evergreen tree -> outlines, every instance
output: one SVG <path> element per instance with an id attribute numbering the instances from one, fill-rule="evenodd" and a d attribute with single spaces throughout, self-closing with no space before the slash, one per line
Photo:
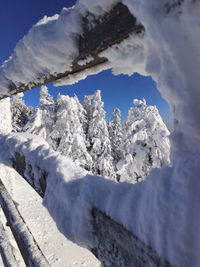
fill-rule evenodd
<path id="1" fill-rule="evenodd" d="M 35 109 L 33 114 L 31 118 L 24 128 L 24 130 L 30 133 L 38 135 L 44 138 L 50 145 L 54 147 L 54 145 L 53 141 L 50 136 L 51 133 L 53 129 L 53 125 L 55 124 L 55 102 L 52 97 L 48 92 L 48 88 L 46 86 L 42 86 L 41 88 L 40 95 L 40 99 L 38 107 Z"/>
<path id="2" fill-rule="evenodd" d="M 113 159 L 111 153 L 111 147 L 107 125 L 105 119 L 105 112 L 103 109 L 104 104 L 101 99 L 101 94 L 100 90 L 97 90 L 92 97 L 85 99 L 85 105 L 87 99 L 87 113 L 89 116 L 88 133 L 87 131 L 88 146 L 89 152 L 92 157 L 93 161 L 92 172 L 97 174 L 115 178 L 115 174 L 113 164 Z"/>
<path id="3" fill-rule="evenodd" d="M 55 149 L 65 155 L 69 156 L 77 165 L 81 166 L 89 171 L 91 169 L 92 161 L 91 157 L 87 151 L 85 143 L 86 143 L 85 136 L 82 125 L 80 121 L 80 110 L 82 110 L 80 104 L 76 96 L 75 98 L 71 98 L 65 95 L 59 95 L 57 101 L 57 105 L 56 122 L 53 130 L 51 134 L 52 140 L 56 140 L 57 145 Z"/>
<path id="4" fill-rule="evenodd" d="M 169 164 L 169 160 L 170 146 L 168 137 L 169 133 L 167 128 L 159 114 L 158 109 L 154 106 L 147 106 L 145 100 L 142 101 L 135 99 L 134 102 L 135 107 L 132 107 L 129 111 L 128 116 L 123 124 L 124 148 L 125 157 L 123 161 L 119 162 L 118 167 L 120 176 L 120 180 L 128 180 L 134 183 L 144 179 L 149 173 L 152 168 L 160 168 L 161 166 Z"/>
<path id="5" fill-rule="evenodd" d="M 108 129 L 110 138 L 111 146 L 111 152 L 115 164 L 121 159 L 123 158 L 122 141 L 122 129 L 121 120 L 120 115 L 121 117 L 120 110 L 117 108 L 116 108 L 112 111 L 113 115 L 112 118 L 109 120 L 108 125 Z"/>
<path id="6" fill-rule="evenodd" d="M 33 113 L 33 108 L 31 107 L 27 107 L 22 99 L 23 95 L 23 93 L 19 93 L 19 94 L 13 96 L 11 100 L 11 110 L 12 122 L 12 126 L 14 131 L 21 132 Z"/>
<path id="7" fill-rule="evenodd" d="M 82 102 L 82 106 L 84 110 L 83 127 L 84 132 L 86 136 L 87 147 L 90 151 L 90 146 L 88 138 L 89 122 L 91 119 L 92 105 L 92 101 L 93 95 L 86 95 L 88 96 L 84 96 L 84 101 Z"/>
<path id="8" fill-rule="evenodd" d="M 86 111 L 83 106 L 79 101 L 77 96 L 75 94 L 74 99 L 74 100 L 77 106 L 79 120 L 82 125 L 86 124 L 87 119 L 86 116 Z"/>

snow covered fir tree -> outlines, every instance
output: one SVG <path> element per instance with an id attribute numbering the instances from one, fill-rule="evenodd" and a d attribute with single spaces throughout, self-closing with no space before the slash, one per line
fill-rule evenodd
<path id="1" fill-rule="evenodd" d="M 14 95 L 11 100 L 11 106 L 12 122 L 12 126 L 14 131 L 21 132 L 24 127 L 29 120 L 33 112 L 33 108 L 31 106 L 27 107 L 22 99 L 23 97 L 23 93 L 19 93 L 19 94 Z"/>
<path id="2" fill-rule="evenodd" d="M 41 86 L 39 105 L 34 109 L 25 105 L 21 95 L 14 97 L 11 101 L 12 125 L 14 131 L 22 131 L 38 135 L 44 138 L 54 150 L 59 152 L 63 155 L 71 158 L 75 163 L 91 173 L 101 175 L 121 182 L 126 181 L 135 183 L 145 179 L 145 178 L 153 168 L 159 168 L 170 163 L 169 155 L 170 151 L 170 146 L 168 137 L 169 132 L 160 115 L 156 107 L 147 105 L 145 100 L 133 100 L 134 107 L 131 107 L 125 120 L 121 122 L 120 110 L 116 107 L 112 112 L 112 116 L 107 124 L 105 117 L 104 104 L 101 98 L 101 91 L 97 90 L 94 94 L 85 96 L 84 100 L 81 104 L 77 96 L 71 97 L 59 94 L 56 100 L 50 95 L 46 86 Z"/>
<path id="3" fill-rule="evenodd" d="M 52 96 L 48 93 L 48 90 L 46 86 L 42 86 L 40 92 L 40 97 L 39 104 L 34 111 L 28 122 L 25 126 L 23 130 L 24 131 L 41 136 L 42 137 L 53 147 L 53 145 L 52 141 L 50 137 L 50 133 L 52 132 L 54 124 L 55 124 L 55 101 L 54 101 Z"/>
<path id="4" fill-rule="evenodd" d="M 118 172 L 121 181 L 129 181 L 134 183 L 143 180 L 149 173 L 151 169 L 155 168 L 159 168 L 165 165 L 169 165 L 170 161 L 169 157 L 170 149 L 170 145 L 168 137 L 169 132 L 160 115 L 156 106 L 147 106 L 144 98 L 143 101 L 135 99 L 133 102 L 135 106 L 130 108 L 127 118 L 124 120 L 122 128 L 123 128 L 123 148 L 124 158 L 117 163 Z"/>
<path id="5" fill-rule="evenodd" d="M 120 160 L 124 158 L 123 149 L 123 141 L 122 137 L 123 135 L 121 121 L 120 115 L 121 117 L 120 110 L 117 108 L 115 108 L 112 112 L 113 116 L 111 118 L 108 123 L 108 128 L 111 145 L 111 154 L 113 158 L 113 163 L 115 170 L 116 174 L 116 178 L 119 182 L 120 178 L 120 176 L 118 172 L 117 171 L 117 164 Z"/>
<path id="6" fill-rule="evenodd" d="M 91 170 L 92 163 L 92 159 L 86 148 L 86 137 L 84 133 L 80 115 L 81 117 L 80 108 L 80 104 L 77 98 L 78 97 L 72 98 L 66 95 L 60 95 L 59 93 L 56 103 L 56 119 L 53 128 L 52 132 L 50 133 L 50 137 L 52 141 L 54 150 L 58 151 L 63 155 L 69 156 L 76 164 L 86 169 L 87 170 Z"/>
<path id="7" fill-rule="evenodd" d="M 107 125 L 105 119 L 105 112 L 103 109 L 104 104 L 101 99 L 101 93 L 98 89 L 90 98 L 88 105 L 89 112 L 87 112 L 88 116 L 88 125 L 87 136 L 88 150 L 92 158 L 93 162 L 91 172 L 97 174 L 110 177 L 115 177 L 115 174 L 113 164 L 113 158 L 111 154 L 111 145 L 108 132 Z"/>

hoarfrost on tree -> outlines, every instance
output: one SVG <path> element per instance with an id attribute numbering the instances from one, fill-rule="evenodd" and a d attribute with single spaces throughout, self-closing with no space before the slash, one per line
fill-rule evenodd
<path id="1" fill-rule="evenodd" d="M 120 115 L 121 117 L 120 110 L 117 108 L 116 108 L 112 111 L 113 115 L 109 121 L 108 124 L 108 128 L 111 145 L 111 155 L 112 155 L 115 168 L 115 172 L 116 170 L 116 165 L 123 157 L 123 142 L 122 135 L 123 137 L 121 121 Z"/>
<path id="2" fill-rule="evenodd" d="M 26 106 L 22 98 L 23 97 L 23 93 L 19 93 L 19 94 L 14 95 L 11 100 L 11 109 L 12 121 L 12 125 L 13 131 L 21 132 L 30 118 L 33 112 L 33 108 L 30 106 Z"/>
<path id="3" fill-rule="evenodd" d="M 107 177 L 111 177 L 115 178 L 115 175 L 113 163 L 113 159 L 111 153 L 111 147 L 107 125 L 105 119 L 105 112 L 103 108 L 104 104 L 101 99 L 101 93 L 99 89 L 89 98 L 87 98 L 88 104 L 89 122 L 87 136 L 88 141 L 89 145 L 89 152 L 93 160 L 92 173 L 103 175 Z"/>
<path id="4" fill-rule="evenodd" d="M 76 164 L 83 167 L 88 170 L 90 170 L 92 163 L 92 159 L 87 151 L 85 143 L 86 143 L 85 138 L 86 138 L 84 133 L 82 124 L 79 119 L 83 120 L 81 106 L 77 98 L 78 97 L 72 98 L 66 95 L 62 95 L 58 94 L 57 104 L 56 121 L 53 130 L 51 134 L 51 138 L 56 141 L 56 146 L 55 150 L 60 152 L 63 155 L 69 156 Z"/>
<path id="5" fill-rule="evenodd" d="M 28 123 L 25 125 L 24 130 L 26 132 L 38 135 L 44 138 L 50 145 L 54 146 L 53 140 L 51 139 L 50 135 L 53 129 L 53 127 L 55 123 L 55 114 L 56 116 L 55 109 L 55 102 L 52 97 L 48 92 L 48 90 L 46 86 L 42 86 L 41 88 L 40 95 L 40 101 L 38 106 L 34 111 Z"/>
<path id="6" fill-rule="evenodd" d="M 146 105 L 145 99 L 141 100 L 135 99 L 133 102 L 135 107 L 130 108 L 129 112 L 127 117 L 123 123 L 124 153 L 124 159 L 117 163 L 118 171 L 121 181 L 129 181 L 134 183 L 143 180 L 149 173 L 153 168 L 159 168 L 165 165 L 169 165 L 170 144 L 168 138 L 169 132 L 160 115 L 156 106 L 150 106 Z"/>

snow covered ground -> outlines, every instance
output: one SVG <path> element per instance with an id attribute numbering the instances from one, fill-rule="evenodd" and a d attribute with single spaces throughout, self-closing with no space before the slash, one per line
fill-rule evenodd
<path id="1" fill-rule="evenodd" d="M 54 222 L 51 218 L 47 211 L 42 205 L 42 201 L 38 194 L 31 188 L 15 170 L 0 163 L 0 175 L 3 182 L 14 200 L 14 201 L 18 203 L 18 208 L 23 217 L 45 256 L 49 262 L 51 266 L 56 267 L 99 267 L 100 264 L 96 258 L 87 250 L 78 246 L 65 238 L 62 234 L 58 231 Z M 20 267 L 25 266 L 23 262 L 19 257 L 19 253 L 18 252 L 17 257 Z M 16 256 L 16 244 L 14 244 L 14 240 L 10 240 L 12 246 L 14 250 Z M 3 266 L 3 264 L 0 256 L 0 266 Z M 5 225 L 5 219 L 4 222 L 4 227 L 8 229 Z M 2 219 L 2 213 L 1 216 Z"/>

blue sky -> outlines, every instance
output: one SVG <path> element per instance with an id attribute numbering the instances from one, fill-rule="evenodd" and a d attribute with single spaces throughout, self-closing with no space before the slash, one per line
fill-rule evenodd
<path id="1" fill-rule="evenodd" d="M 110 70 L 108 70 L 96 75 L 90 76 L 84 80 L 71 86 L 53 87 L 52 84 L 47 85 L 51 94 L 56 98 L 58 93 L 71 95 L 72 97 L 75 93 L 82 102 L 84 95 L 91 94 L 99 88 L 102 92 L 102 98 L 105 104 L 105 109 L 107 113 L 107 118 L 109 118 L 111 110 L 116 107 L 120 108 L 123 119 L 127 114 L 128 110 L 132 105 L 132 100 L 136 98 L 140 99 L 145 98 L 148 104 L 155 105 L 157 106 L 165 122 L 169 125 L 171 122 L 171 117 L 168 105 L 156 88 L 156 84 L 151 77 L 143 77 L 138 74 L 136 74 L 130 77 L 126 75 L 113 76 Z M 1 5 L 0 14 L 0 34 L 1 38 L 0 47 L 0 63 L 2 64 L 12 53 L 16 44 L 28 31 L 33 25 L 45 15 L 50 16 L 60 12 L 63 7 L 67 7 L 74 4 L 76 0 L 21 0 L 15 1 L 11 0 L 7 0 Z M 39 87 L 25 93 L 24 99 L 26 104 L 34 106 L 38 105 L 39 95 Z"/>

